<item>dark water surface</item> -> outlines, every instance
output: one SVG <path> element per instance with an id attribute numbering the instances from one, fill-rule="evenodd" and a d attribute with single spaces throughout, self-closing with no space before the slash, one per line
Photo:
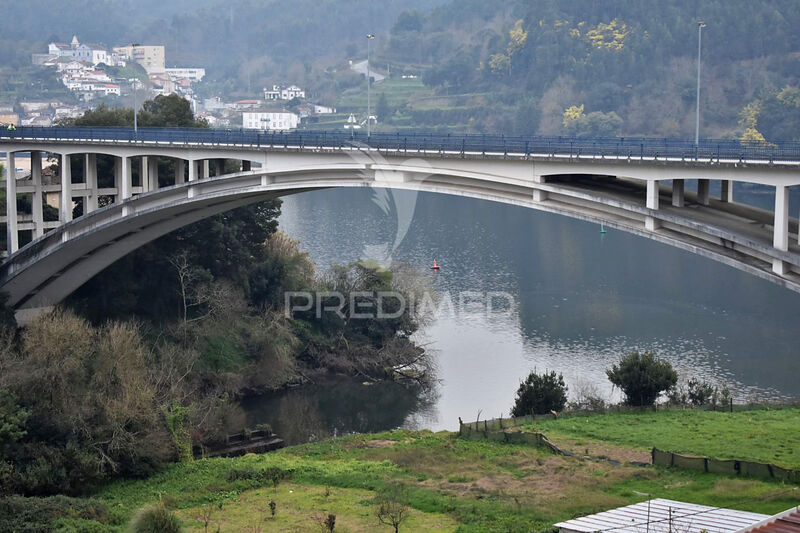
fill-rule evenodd
<path id="1" fill-rule="evenodd" d="M 461 292 L 507 291 L 514 299 L 510 313 L 490 313 L 453 306 L 416 338 L 436 355 L 440 385 L 424 395 L 392 383 L 367 386 L 355 380 L 342 380 L 249 400 L 245 406 L 252 422 L 270 422 L 292 444 L 327 435 L 405 427 L 444 429 L 457 427 L 457 418 L 474 419 L 480 409 L 483 417 L 507 416 L 520 379 L 532 369 L 562 371 L 572 394 L 588 389 L 609 400 L 618 398 L 605 377 L 605 370 L 627 351 L 649 349 L 672 362 L 683 376 L 695 376 L 730 385 L 739 399 L 800 397 L 800 294 L 684 251 L 615 230 L 602 234 L 596 225 L 523 208 L 451 196 L 402 192 L 390 193 L 401 215 L 386 214 L 370 188 L 308 192 L 285 199 L 280 223 L 322 270 L 334 262 L 349 263 L 399 241 L 391 259 L 422 267 L 440 294 L 450 295 L 456 303 Z M 769 193 L 736 189 L 737 199 L 769 208 L 773 200 Z M 427 269 L 435 258 L 443 268 L 436 276 Z M 410 220 L 405 238 L 403 220 Z M 799 199 L 792 197 L 793 214 Z"/>

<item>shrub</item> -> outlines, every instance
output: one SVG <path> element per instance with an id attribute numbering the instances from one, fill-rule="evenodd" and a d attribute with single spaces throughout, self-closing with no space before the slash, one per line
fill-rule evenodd
<path id="1" fill-rule="evenodd" d="M 688 388 L 688 400 L 695 406 L 702 406 L 711 403 L 715 403 L 716 390 L 709 382 L 694 379 L 690 379 L 687 384 Z"/>
<path id="2" fill-rule="evenodd" d="M 567 388 L 562 375 L 554 372 L 538 374 L 533 370 L 518 388 L 515 404 L 511 412 L 512 416 L 523 416 L 529 414 L 542 414 L 563 410 L 567 400 Z"/>
<path id="3" fill-rule="evenodd" d="M 634 406 L 650 406 L 654 404 L 659 395 L 677 384 L 678 375 L 669 362 L 656 358 L 652 352 L 641 353 L 634 351 L 622 357 L 619 364 L 606 371 L 608 378 L 613 384 L 621 389 L 625 396 L 625 403 Z"/>
<path id="4" fill-rule="evenodd" d="M 0 531 L 50 532 L 54 530 L 56 526 L 60 526 L 62 531 L 81 530 L 79 529 L 102 531 L 104 527 L 103 523 L 109 519 L 105 504 L 96 500 L 71 498 L 63 496 L 57 496 L 41 498 L 34 497 L 10 496 L 5 498 L 0 498 Z M 71 522 L 72 530 L 64 526 L 67 521 Z M 86 527 L 78 528 L 79 524 Z"/>
<path id="5" fill-rule="evenodd" d="M 167 509 L 163 503 L 143 508 L 136 516 L 133 521 L 130 529 L 131 533 L 179 533 L 182 529 L 179 520 Z"/>

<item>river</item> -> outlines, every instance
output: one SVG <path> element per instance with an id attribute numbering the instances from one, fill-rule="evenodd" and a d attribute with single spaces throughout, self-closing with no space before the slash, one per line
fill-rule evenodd
<path id="1" fill-rule="evenodd" d="M 800 398 L 800 295 L 716 262 L 659 243 L 611 229 L 603 234 L 597 225 L 523 208 L 471 199 L 424 193 L 392 192 L 388 196 L 395 211 L 385 209 L 387 194 L 361 188 L 308 192 L 284 199 L 280 228 L 298 241 L 321 270 L 334 262 L 347 263 L 389 247 L 392 259 L 424 268 L 440 295 L 449 295 L 455 304 L 441 311 L 431 325 L 415 337 L 436 355 L 439 382 L 432 391 L 408 390 L 394 383 L 367 385 L 344 378 L 249 400 L 244 404 L 251 422 L 269 422 L 290 444 L 348 432 L 378 431 L 397 427 L 453 429 L 461 418 L 508 416 L 519 381 L 532 369 L 562 372 L 572 395 L 587 391 L 614 402 L 619 399 L 604 372 L 628 350 L 650 350 L 670 361 L 684 378 L 698 377 L 730 386 L 738 400 Z M 510 307 L 488 312 L 475 305 L 458 306 L 458 296 L 470 290 L 478 302 L 490 292 L 508 293 L 514 299 Z M 737 188 L 736 199 L 769 208 L 773 200 L 768 191 Z M 434 259 L 443 267 L 438 274 L 427 269 Z M 792 213 L 797 213 L 800 197 L 792 196 Z"/>

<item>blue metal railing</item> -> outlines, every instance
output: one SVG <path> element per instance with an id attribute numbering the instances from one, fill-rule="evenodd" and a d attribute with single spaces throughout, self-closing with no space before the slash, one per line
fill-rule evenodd
<path id="1" fill-rule="evenodd" d="M 674 158 L 694 160 L 800 161 L 800 142 L 762 143 L 743 143 L 737 140 L 723 140 L 703 139 L 697 145 L 692 141 L 662 138 L 582 138 L 535 136 L 530 137 L 480 134 L 394 133 L 372 133 L 369 137 L 361 132 L 304 130 L 288 132 L 268 132 L 251 130 L 144 128 L 135 131 L 131 128 L 102 127 L 21 127 L 14 130 L 0 130 L 0 139 L 84 140 L 88 141 L 149 142 L 224 145 L 243 145 L 270 148 L 298 147 L 302 148 L 319 147 L 338 149 L 355 146 L 368 146 L 381 150 L 406 152 L 427 151 L 437 153 L 475 154 L 575 156 L 597 156 L 643 158 Z"/>

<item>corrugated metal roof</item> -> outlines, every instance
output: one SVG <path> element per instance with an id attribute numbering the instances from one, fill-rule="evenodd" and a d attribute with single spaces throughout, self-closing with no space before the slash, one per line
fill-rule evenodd
<path id="1" fill-rule="evenodd" d="M 800 533 L 800 507 L 796 507 L 770 517 L 763 521 L 742 530 L 738 533 Z"/>
<path id="2" fill-rule="evenodd" d="M 699 533 L 703 531 L 709 533 L 733 533 L 769 518 L 767 515 L 712 507 L 664 499 L 654 499 L 647 502 L 643 502 L 555 524 L 564 531 L 573 531 L 583 533 L 593 533 L 607 530 L 611 533 Z"/>

